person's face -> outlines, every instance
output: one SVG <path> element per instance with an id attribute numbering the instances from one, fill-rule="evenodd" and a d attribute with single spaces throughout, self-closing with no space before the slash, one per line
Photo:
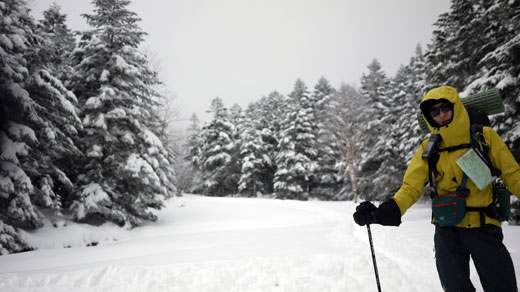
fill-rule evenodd
<path id="1" fill-rule="evenodd" d="M 453 117 L 453 113 L 452 106 L 451 104 L 445 102 L 441 102 L 431 107 L 430 112 L 431 117 L 432 117 L 437 124 L 441 126 L 447 125 L 451 121 Z"/>

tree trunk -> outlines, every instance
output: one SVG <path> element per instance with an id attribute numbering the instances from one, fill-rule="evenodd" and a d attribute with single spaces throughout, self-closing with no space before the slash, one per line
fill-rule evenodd
<path id="1" fill-rule="evenodd" d="M 358 202 L 357 184 L 356 181 L 356 173 L 354 167 L 350 167 L 350 170 L 348 171 L 351 182 L 353 195 L 353 200 L 355 204 Z"/>

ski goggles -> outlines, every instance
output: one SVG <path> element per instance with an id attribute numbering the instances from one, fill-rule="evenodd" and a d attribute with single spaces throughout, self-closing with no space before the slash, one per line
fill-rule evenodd
<path id="1" fill-rule="evenodd" d="M 433 118 L 439 115 L 441 111 L 444 113 L 446 113 L 452 111 L 452 104 L 446 103 L 445 103 L 440 106 L 441 107 L 431 108 L 429 112 L 429 113 L 432 118 Z"/>

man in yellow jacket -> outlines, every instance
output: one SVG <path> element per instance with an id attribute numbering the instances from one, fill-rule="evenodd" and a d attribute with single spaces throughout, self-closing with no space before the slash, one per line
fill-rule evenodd
<path id="1" fill-rule="evenodd" d="M 462 148 L 457 150 L 439 152 L 434 179 L 434 190 L 438 194 L 454 194 L 459 190 L 464 179 L 469 195 L 465 198 L 468 209 L 461 221 L 452 226 L 442 226 L 436 223 L 434 238 L 436 265 L 444 291 L 475 291 L 469 276 L 470 271 L 469 264 L 470 255 L 473 260 L 482 285 L 485 291 L 518 292 L 514 268 L 510 255 L 502 242 L 503 238 L 500 222 L 481 211 L 493 202 L 493 189 L 491 184 L 480 190 L 469 178 L 467 182 L 463 172 L 456 162 L 469 148 Z M 429 140 L 425 140 L 415 154 L 405 174 L 402 185 L 393 198 L 375 207 L 371 202 L 363 202 L 357 208 L 353 218 L 358 225 L 364 225 L 373 223 L 392 226 L 400 225 L 402 216 L 423 194 L 423 189 L 430 179 L 428 160 L 422 157 Z M 470 143 L 470 121 L 468 113 L 461 101 L 457 91 L 453 87 L 443 86 L 429 91 L 422 100 L 420 108 L 431 132 L 439 135 L 442 139 L 438 147 L 441 149 Z M 492 128 L 483 127 L 482 132 L 492 166 L 500 171 L 500 177 L 514 195 L 520 198 L 520 167 L 512 154 L 500 137 Z"/>

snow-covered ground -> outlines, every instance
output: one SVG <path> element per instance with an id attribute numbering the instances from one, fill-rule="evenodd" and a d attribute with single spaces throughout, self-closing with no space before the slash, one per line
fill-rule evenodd
<path id="1" fill-rule="evenodd" d="M 108 224 L 98 227 L 71 223 L 61 228 L 46 227 L 33 233 L 26 233 L 27 240 L 39 247 L 40 250 L 0 257 L 0 291 L 180 291 L 184 292 L 221 291 L 320 291 L 377 291 L 366 228 L 354 224 L 352 214 L 355 207 L 352 202 L 286 201 L 262 199 L 228 198 L 215 198 L 187 195 L 170 201 L 165 209 L 159 212 L 159 221 L 130 231 Z M 372 226 L 372 230 L 381 282 L 382 291 L 441 291 L 434 263 L 433 242 L 433 226 L 429 223 L 431 214 L 427 205 L 416 204 L 405 216 L 401 228 Z M 520 227 L 504 224 L 505 243 L 512 255 L 518 279 L 520 275 Z M 471 277 L 475 285 L 482 291 L 474 268 Z M 86 242 L 96 246 L 85 247 Z"/>

